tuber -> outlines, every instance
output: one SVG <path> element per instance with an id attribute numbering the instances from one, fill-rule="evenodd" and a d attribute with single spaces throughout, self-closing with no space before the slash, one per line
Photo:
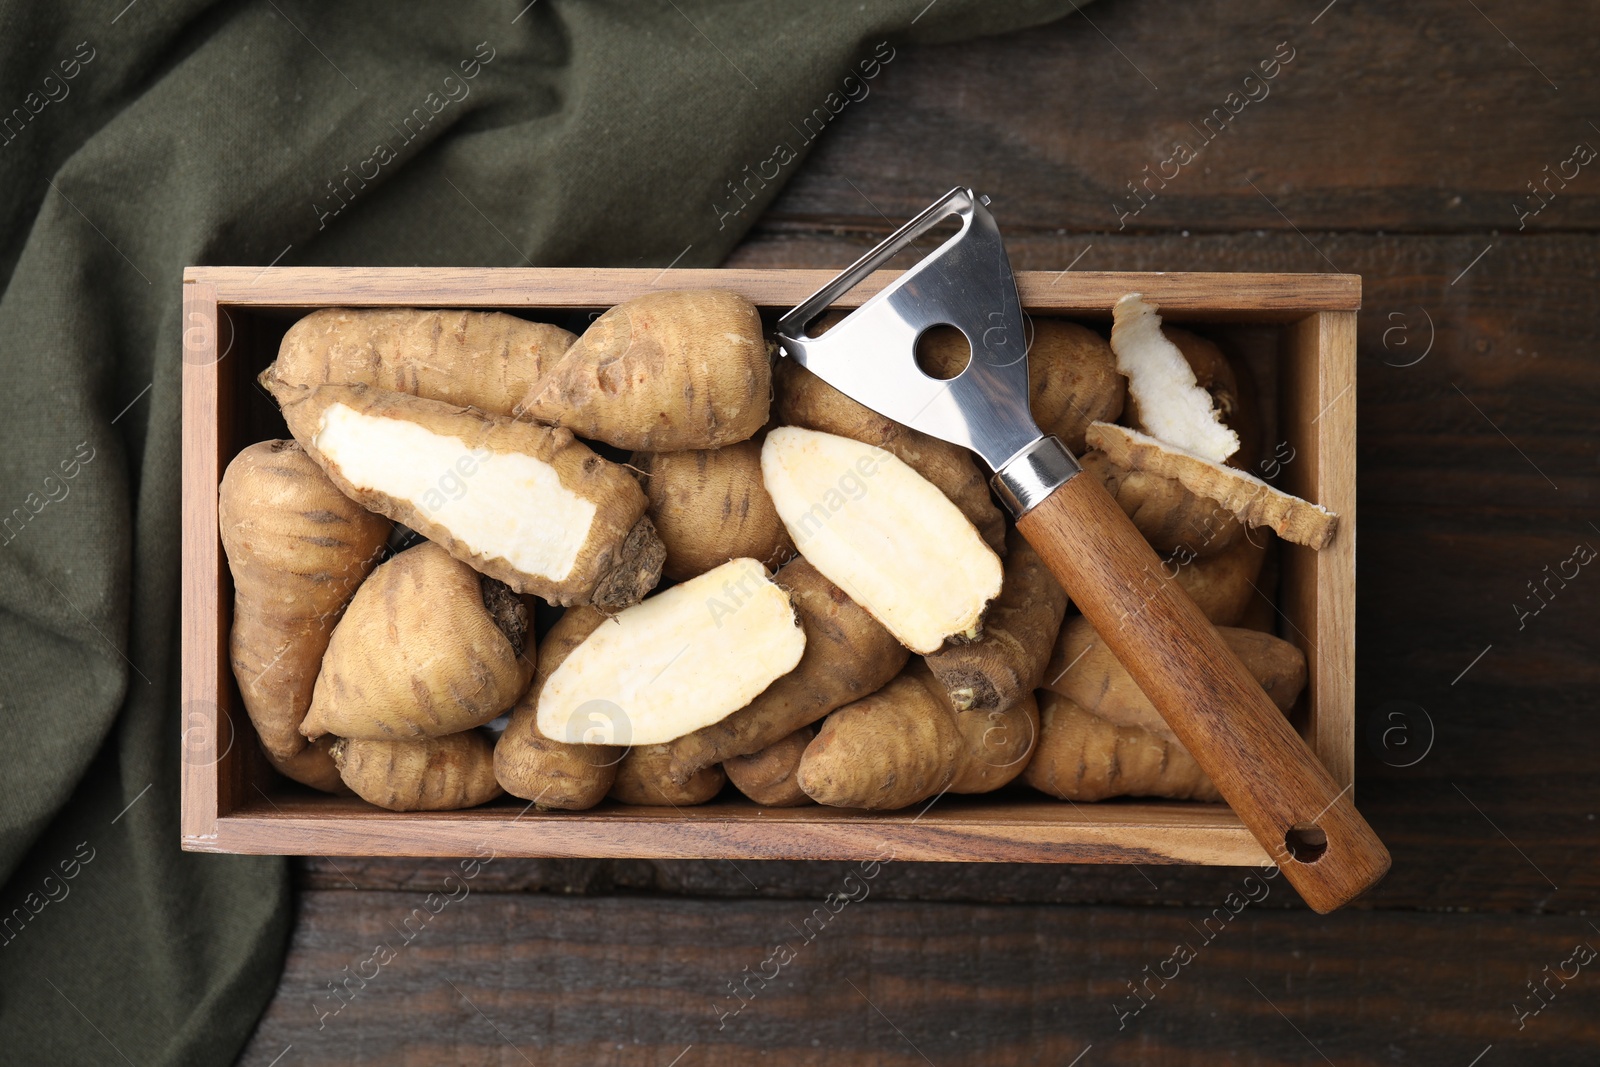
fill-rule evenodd
<path id="1" fill-rule="evenodd" d="M 456 810 L 480 805 L 502 794 L 493 774 L 493 747 L 481 731 L 470 731 L 412 741 L 383 741 L 340 738 L 329 749 L 344 783 L 361 798 L 377 806 L 394 811 Z"/>
<path id="2" fill-rule="evenodd" d="M 610 790 L 625 749 L 611 744 L 616 723 L 609 716 L 594 714 L 578 744 L 547 739 L 536 728 L 538 698 L 550 676 L 587 637 L 607 621 L 607 617 L 590 606 L 569 607 L 546 634 L 540 648 L 533 684 L 511 712 L 509 723 L 496 744 L 494 756 L 495 776 L 507 793 L 533 802 L 541 810 L 584 810 L 602 801 Z"/>
<path id="3" fill-rule="evenodd" d="M 675 783 L 668 773 L 670 754 L 666 745 L 652 744 L 629 749 L 618 766 L 610 794 L 611 799 L 627 804 L 647 806 L 690 806 L 704 803 L 719 795 L 728 778 L 720 766 L 711 766 L 700 771 L 681 784 Z"/>
<path id="4" fill-rule="evenodd" d="M 954 782 L 965 741 L 954 711 L 921 662 L 914 659 L 906 671 L 875 693 L 844 706 L 830 714 L 804 752 L 798 772 L 799 786 L 814 800 L 829 806 L 884 810 L 903 808 L 941 793 Z"/>
<path id="5" fill-rule="evenodd" d="M 754 753 L 731 758 L 721 765 L 727 777 L 741 794 L 763 807 L 791 807 L 812 803 L 811 798 L 800 788 L 797 777 L 800 762 L 809 743 L 816 733 L 815 727 L 808 725 Z"/>
<path id="6" fill-rule="evenodd" d="M 737 559 L 658 594 L 616 615 L 614 622 L 597 628 L 552 672 L 539 695 L 536 722 L 542 736 L 569 743 L 585 742 L 597 716 L 611 721 L 615 744 L 661 745 L 737 712 L 800 661 L 807 640 L 787 593 L 755 559 Z"/>
<path id="7" fill-rule="evenodd" d="M 1012 707 L 1040 685 L 1045 667 L 1051 656 L 1068 603 L 1067 595 L 1032 546 L 1014 530 L 1010 534 L 1001 593 L 989 606 L 981 635 L 974 641 L 952 644 L 925 657 L 928 665 L 948 694 L 957 711 L 989 712 Z"/>
<path id="8" fill-rule="evenodd" d="M 714 448 L 751 438 L 767 421 L 771 394 L 771 362 L 756 307 L 738 293 L 710 290 L 661 290 L 635 297 L 604 312 L 546 371 L 543 380 L 531 390 L 522 409 L 534 419 L 568 428 L 578 435 L 621 448 L 662 452 Z"/>
<path id="9" fill-rule="evenodd" d="M 381 557 L 392 524 L 364 510 L 339 491 L 297 442 L 267 440 L 245 448 L 228 464 L 219 489 L 219 531 L 234 583 L 234 607 L 230 641 L 230 661 L 247 712 L 265 750 L 277 761 L 289 761 L 306 746 L 300 731 L 328 643 L 343 610 Z"/>
<path id="10" fill-rule="evenodd" d="M 429 541 L 396 555 L 375 570 L 358 591 L 331 638 L 301 732 L 312 740 L 325 734 L 364 740 L 405 740 L 451 734 L 486 723 L 513 705 L 526 689 L 533 674 L 533 638 L 527 606 L 502 583 L 479 574 Z"/>
<path id="11" fill-rule="evenodd" d="M 1117 725 L 1089 712 L 1068 697 L 1046 691 L 1039 696 L 1040 734 L 1038 746 L 1021 777 L 1030 786 L 1058 798 L 1073 801 L 1095 801 L 1123 795 L 1218 801 L 1221 795 L 1186 750 L 1172 737 L 1136 724 Z"/>
<path id="12" fill-rule="evenodd" d="M 630 463 L 642 473 L 649 504 L 649 515 L 665 548 L 664 576 L 677 581 L 688 580 L 734 558 L 749 557 L 772 569 L 782 565 L 795 550 L 761 480 L 760 445 L 746 440 L 716 449 L 663 453 L 635 452 Z"/>
<path id="13" fill-rule="evenodd" d="M 971 794 L 991 792 L 1009 783 L 1023 773 L 1033 755 L 1040 736 L 1039 707 L 1034 693 L 1030 691 L 1008 706 L 986 711 L 961 712 L 954 717 L 962 739 L 955 776 L 949 787 L 950 793 Z"/>
<path id="14" fill-rule="evenodd" d="M 1062 629 L 1054 657 L 1047 667 L 1044 687 L 1076 701 L 1084 709 L 1116 725 L 1139 725 L 1168 737 L 1176 736 L 1114 654 L 1083 616 L 1070 619 Z M 1258 631 L 1222 626 L 1217 630 L 1280 710 L 1290 710 L 1306 683 L 1307 667 L 1303 651 L 1288 642 Z"/>
<path id="15" fill-rule="evenodd" d="M 1218 554 L 1190 559 L 1181 552 L 1164 559 L 1163 567 L 1175 569 L 1177 581 L 1211 622 L 1220 626 L 1239 626 L 1249 605 L 1257 596 L 1256 580 L 1260 574 L 1272 533 L 1263 531 L 1241 537 L 1228 549 Z"/>
<path id="16" fill-rule="evenodd" d="M 769 432 L 761 449 L 764 484 L 798 549 L 821 572 L 875 617 L 908 648 L 923 653 L 935 652 L 949 637 L 970 639 L 978 635 L 985 607 L 1000 591 L 1003 576 L 1000 560 L 958 508 L 914 469 L 884 450 L 849 438 L 785 425 Z"/>
<path id="17" fill-rule="evenodd" d="M 349 795 L 354 791 L 344 784 L 331 754 L 331 746 L 340 739 L 331 735 L 324 735 L 315 742 L 309 743 L 293 756 L 286 759 L 279 758 L 263 747 L 263 751 L 275 770 L 280 774 L 298 783 L 320 791 L 334 794 Z"/>
<path id="18" fill-rule="evenodd" d="M 478 409 L 491 415 L 514 416 L 527 394 L 576 339 L 564 329 L 499 312 L 397 308 L 323 308 L 300 319 L 285 334 L 276 360 L 259 378 L 273 395 L 328 384 L 360 385 Z"/>
<path id="19" fill-rule="evenodd" d="M 356 501 L 416 530 L 477 570 L 498 579 L 520 593 L 531 593 L 557 604 L 592 603 L 606 610 L 618 610 L 636 602 L 657 583 L 664 552 L 645 513 L 646 497 L 627 470 L 596 455 L 564 429 L 551 429 L 407 395 L 357 386 L 324 386 L 307 391 L 278 391 L 290 430 L 339 488 Z"/>

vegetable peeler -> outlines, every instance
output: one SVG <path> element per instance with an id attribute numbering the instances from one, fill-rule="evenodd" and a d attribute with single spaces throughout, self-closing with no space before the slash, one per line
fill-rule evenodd
<path id="1" fill-rule="evenodd" d="M 777 330 L 781 351 L 856 401 L 898 422 L 976 452 L 994 473 L 992 488 L 1015 517 L 1017 526 L 1253 835 L 1313 909 L 1324 914 L 1351 901 L 1380 880 L 1391 866 L 1388 851 L 1342 790 L 1181 586 L 1163 575 L 1158 556 L 1093 475 L 1080 476 L 1079 464 L 1059 439 L 1041 432 L 1030 411 L 1026 325 L 1009 260 L 987 198 L 958 186 L 781 318 Z M 820 336 L 807 330 L 831 305 L 898 253 L 950 218 L 960 224 L 957 232 Z M 927 375 L 916 362 L 917 339 L 935 326 L 954 326 L 968 339 L 972 359 L 957 376 L 944 381 Z"/>

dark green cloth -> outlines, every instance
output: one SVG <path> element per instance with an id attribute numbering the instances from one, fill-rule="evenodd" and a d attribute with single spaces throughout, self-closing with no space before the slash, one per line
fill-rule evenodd
<path id="1" fill-rule="evenodd" d="M 983 3 L 979 0 L 732 3 L 649 1 L 315 5 L 291 0 L 233 5 L 116 0 L 112 4 L 10 2 L 0 12 L 0 483 L 0 781 L 0 921 L 0 1060 L 10 1063 L 219 1063 L 235 1057 L 275 987 L 293 914 L 284 860 L 179 852 L 179 669 L 180 275 L 187 264 L 716 265 L 788 178 L 834 112 L 860 108 L 905 42 L 955 39 L 1045 21 L 1069 9 L 1065 2 Z M 928 199 L 977 172 L 918 176 Z"/>

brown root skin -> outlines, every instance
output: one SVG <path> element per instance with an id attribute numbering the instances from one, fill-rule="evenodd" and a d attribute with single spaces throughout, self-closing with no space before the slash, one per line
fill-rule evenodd
<path id="1" fill-rule="evenodd" d="M 353 791 L 343 782 L 338 769 L 332 758 L 331 747 L 339 739 L 331 735 L 325 735 L 314 742 L 308 744 L 295 755 L 287 759 L 279 759 L 263 747 L 264 754 L 277 772 L 290 780 L 320 791 L 337 795 L 353 795 Z"/>
<path id="2" fill-rule="evenodd" d="M 938 794 L 954 781 L 962 755 L 963 737 L 956 723 L 956 715 L 920 661 L 915 660 L 904 673 L 873 694 L 842 707 L 830 714 L 802 757 L 798 777 L 802 789 L 815 801 L 830 806 L 890 811 L 906 807 Z"/>
<path id="3" fill-rule="evenodd" d="M 997 553 L 1004 553 L 1006 520 L 991 497 L 988 481 L 968 450 L 908 428 L 860 404 L 790 359 L 782 359 L 775 373 L 776 407 L 782 423 L 846 437 L 886 449 L 935 485 L 955 504 Z"/>
<path id="4" fill-rule="evenodd" d="M 530 639 L 520 655 L 485 605 L 482 577 L 433 543 L 421 543 L 382 564 L 362 586 L 332 636 L 301 733 L 313 739 L 324 734 L 363 740 L 408 740 L 452 734 L 486 723 L 514 704 L 528 686 L 534 671 Z M 526 636 L 528 623 L 526 606 L 516 599 L 503 607 Z"/>
<path id="5" fill-rule="evenodd" d="M 1103 451 L 1091 450 L 1077 457 L 1082 470 L 1099 480 L 1155 550 L 1164 556 L 1179 551 L 1201 559 L 1223 553 L 1244 537 L 1244 529 L 1232 512 L 1216 502 L 1191 493 L 1176 479 L 1147 471 L 1129 470 L 1111 461 Z"/>
<path id="6" fill-rule="evenodd" d="M 1170 446 L 1138 431 L 1108 423 L 1096 423 L 1091 427 L 1088 436 L 1089 445 L 1102 451 L 1112 463 L 1123 469 L 1148 471 L 1178 480 L 1190 493 L 1218 502 L 1250 527 L 1267 527 L 1286 540 L 1319 550 L 1331 542 L 1337 531 L 1338 515 L 1320 506 L 1281 491 L 1246 472 L 1223 466 Z"/>
<path id="7" fill-rule="evenodd" d="M 1089 712 L 1070 699 L 1047 691 L 1040 696 L 1040 741 L 1022 776 L 1027 785 L 1057 798 L 1077 802 L 1097 801 L 1117 796 L 1146 796 L 1216 802 L 1222 798 L 1186 750 L 1174 739 L 1136 725 L 1117 725 Z"/>
<path id="8" fill-rule="evenodd" d="M 528 607 L 508 585 L 486 576 L 480 576 L 480 594 L 484 607 L 517 656 L 521 656 L 527 648 L 531 619 Z"/>
<path id="9" fill-rule="evenodd" d="M 494 776 L 492 747 L 481 731 L 469 731 L 415 741 L 381 741 L 338 739 L 329 750 L 345 784 L 364 800 L 391 811 L 424 811 L 455 810 L 478 806 L 502 795 Z"/>
<path id="10" fill-rule="evenodd" d="M 714 290 L 663 290 L 634 298 L 603 313 L 528 392 L 523 410 L 534 419 L 570 428 L 580 436 L 622 448 L 664 452 L 716 448 L 752 437 L 767 420 L 771 393 L 771 367 L 759 315 L 753 304 L 738 294 Z"/>
<path id="11" fill-rule="evenodd" d="M 649 745 L 630 748 L 620 763 L 609 796 L 620 803 L 644 806 L 665 806 L 682 807 L 706 803 L 718 795 L 728 780 L 721 766 L 708 767 L 698 772 L 681 785 L 674 782 L 667 772 L 671 757 L 668 745 Z"/>
<path id="12" fill-rule="evenodd" d="M 984 713 L 1009 708 L 1023 700 L 1041 683 L 1044 669 L 1051 656 L 1068 603 L 1067 596 L 1035 550 L 1013 529 L 1008 537 L 1004 582 L 1000 596 L 991 602 L 984 617 L 981 636 L 969 642 L 952 644 L 924 658 L 933 674 L 945 688 L 956 710 Z"/>
<path id="13" fill-rule="evenodd" d="M 774 581 L 787 590 L 806 635 L 806 649 L 795 669 L 775 681 L 750 704 L 722 720 L 670 742 L 672 779 L 681 783 L 706 768 L 735 757 L 760 751 L 847 703 L 876 691 L 901 671 L 911 654 L 875 619 L 801 557 L 779 570 Z"/>
<path id="14" fill-rule="evenodd" d="M 590 595 L 590 603 L 607 615 L 615 614 L 641 601 L 659 583 L 666 552 L 648 516 L 642 516 L 629 531 L 613 557 L 610 569 L 601 575 Z"/>
<path id="15" fill-rule="evenodd" d="M 581 642 L 606 621 L 606 616 L 593 607 L 570 607 L 545 636 L 538 658 L 538 666 L 532 686 L 514 708 L 507 727 L 494 748 L 494 775 L 507 793 L 532 802 L 541 810 L 585 810 L 602 801 L 613 785 L 624 748 L 605 744 L 569 744 L 545 738 L 536 727 L 538 696 L 547 678 Z M 597 730 L 605 731 L 605 723 L 596 723 Z"/>
<path id="16" fill-rule="evenodd" d="M 734 558 L 749 557 L 774 570 L 795 554 L 794 546 L 763 484 L 760 469 L 760 445 L 754 441 L 743 441 L 716 449 L 666 453 L 635 452 L 630 463 L 643 473 L 650 517 L 666 551 L 661 573 L 676 581 L 688 580 Z"/>
<path id="17" fill-rule="evenodd" d="M 1251 531 L 1249 535 L 1241 537 L 1228 550 L 1212 556 L 1187 560 L 1180 554 L 1171 555 L 1163 562 L 1169 573 L 1176 572 L 1176 579 L 1212 623 L 1221 626 L 1239 626 L 1252 600 L 1257 599 L 1256 584 L 1273 535 L 1268 531 Z"/>
<path id="18" fill-rule="evenodd" d="M 1080 616 L 1069 619 L 1062 629 L 1055 655 L 1046 669 L 1045 688 L 1071 699 L 1086 711 L 1117 725 L 1135 725 L 1175 740 L 1175 734 L 1087 620 Z M 1308 676 L 1305 655 L 1296 646 L 1266 633 L 1219 625 L 1218 631 L 1280 710 L 1288 711 L 1299 697 Z"/>
<path id="19" fill-rule="evenodd" d="M 1059 437 L 1075 455 L 1084 451 L 1086 428 L 1095 421 L 1114 421 L 1122 414 L 1126 396 L 1126 381 L 1117 370 L 1115 357 L 1108 343 L 1100 335 L 1082 325 L 1059 319 L 1033 318 L 1033 341 L 1029 351 L 1029 371 L 1032 413 L 1043 432 Z"/>
<path id="20" fill-rule="evenodd" d="M 227 467 L 219 489 L 219 528 L 235 589 L 229 659 L 247 712 L 265 750 L 277 761 L 291 760 L 306 747 L 299 729 L 310 706 L 325 650 L 345 607 L 381 557 L 392 525 L 386 518 L 368 512 L 340 492 L 296 442 L 266 440 L 243 449 Z"/>
<path id="21" fill-rule="evenodd" d="M 1039 711 L 1035 695 L 1030 690 L 1013 704 L 999 709 L 958 713 L 955 718 L 962 740 L 956 775 L 948 788 L 952 794 L 971 794 L 991 792 L 1009 783 L 1025 771 L 1032 757 L 1040 735 Z"/>
<path id="22" fill-rule="evenodd" d="M 800 787 L 797 778 L 800 761 L 817 730 L 812 726 L 806 726 L 775 743 L 754 753 L 729 759 L 722 766 L 728 778 L 740 793 L 763 807 L 790 807 L 814 803 Z"/>
<path id="23" fill-rule="evenodd" d="M 325 384 L 361 384 L 511 417 L 522 399 L 577 339 L 569 331 L 499 312 L 390 308 L 326 308 L 308 314 L 291 326 L 280 345 L 278 359 L 259 377 L 263 386 L 276 393 L 279 388 L 310 388 Z"/>
<path id="24" fill-rule="evenodd" d="M 664 552 L 646 516 L 646 497 L 628 469 L 599 457 L 564 429 L 554 429 L 399 393 L 378 391 L 365 386 L 326 385 L 311 389 L 273 388 L 292 433 L 338 488 L 353 500 L 415 530 L 483 574 L 506 583 L 518 593 L 532 594 L 558 605 L 598 602 L 615 611 L 636 602 L 657 583 Z M 559 579 L 521 571 L 500 555 L 483 555 L 456 531 L 436 520 L 429 500 L 413 500 L 352 483 L 341 467 L 317 449 L 317 440 L 325 412 L 339 404 L 366 418 L 406 422 L 459 445 L 463 459 L 490 454 L 523 454 L 551 467 L 563 489 L 596 506 L 589 532 L 569 573 Z M 497 492 L 494 487 L 466 478 L 464 492 Z"/>

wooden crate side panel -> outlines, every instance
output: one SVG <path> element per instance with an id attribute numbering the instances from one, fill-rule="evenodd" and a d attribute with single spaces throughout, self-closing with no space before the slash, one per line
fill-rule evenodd
<path id="1" fill-rule="evenodd" d="M 485 308 L 581 308 L 606 306 L 659 289 L 721 288 L 739 292 L 758 305 L 788 309 L 833 279 L 835 272 L 823 270 L 556 268 L 270 268 L 191 267 L 186 276 L 215 284 L 222 303 L 261 307 L 368 306 L 467 306 Z M 1213 273 L 1023 272 L 1016 275 L 1020 298 L 1030 308 L 1106 319 L 1115 300 L 1135 286 L 1171 316 L 1203 319 L 1225 317 L 1238 321 L 1292 322 L 1319 310 L 1354 310 L 1359 306 L 1360 286 L 1357 276 L 1253 273 Z M 837 301 L 838 306 L 856 307 L 900 275 L 900 271 L 879 271 Z"/>
<path id="2" fill-rule="evenodd" d="M 182 833 L 185 840 L 213 838 L 221 804 L 220 792 L 226 776 L 220 773 L 219 757 L 232 746 L 218 727 L 226 688 L 225 623 L 220 616 L 220 554 L 215 503 L 223 458 L 218 440 L 230 420 L 227 406 L 218 395 L 218 344 L 216 286 L 200 281 L 184 285 L 182 371 L 182 466 L 181 691 L 183 727 L 181 787 Z"/>
<path id="3" fill-rule="evenodd" d="M 1299 643 L 1307 655 L 1309 703 L 1308 740 L 1338 784 L 1349 787 L 1354 781 L 1356 469 L 1355 312 L 1320 312 L 1286 329 L 1283 397 L 1285 438 L 1295 450 L 1295 458 L 1283 468 L 1287 490 L 1323 505 L 1341 516 L 1336 538 L 1321 551 L 1284 544 L 1283 610 L 1291 628 L 1287 636 Z"/>
<path id="4" fill-rule="evenodd" d="M 1226 806 L 1167 803 L 1071 806 L 1044 799 L 946 799 L 926 812 L 869 813 L 820 808 L 762 809 L 743 801 L 723 801 L 690 810 L 635 808 L 612 805 L 577 813 L 542 813 L 503 804 L 457 812 L 403 814 L 373 811 L 357 800 L 294 794 L 252 803 L 219 821 L 217 837 L 207 845 L 213 851 L 332 855 L 448 856 L 468 855 L 480 842 L 507 856 L 666 859 L 902 860 L 907 861 L 1135 863 L 1233 865 L 1266 864 L 1268 856 Z"/>

